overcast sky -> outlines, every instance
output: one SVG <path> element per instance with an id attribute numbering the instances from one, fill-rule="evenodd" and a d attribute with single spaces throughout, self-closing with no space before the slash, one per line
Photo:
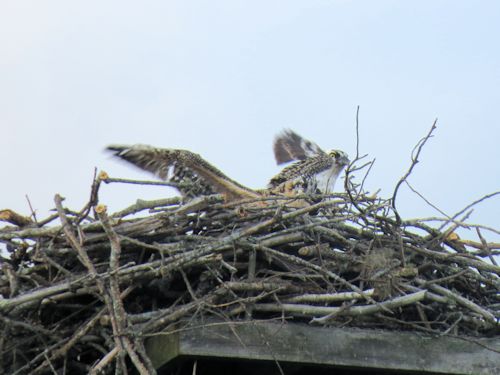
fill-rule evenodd
<path id="1" fill-rule="evenodd" d="M 417 190 L 450 215 L 483 195 L 500 190 L 500 47 L 500 1 L 369 1 L 328 0 L 275 1 L 0 1 L 0 155 L 1 165 L 0 206 L 29 214 L 26 194 L 41 218 L 47 215 L 56 192 L 66 197 L 69 208 L 80 209 L 87 200 L 95 167 L 115 177 L 144 178 L 150 177 L 111 159 L 102 149 L 109 143 L 144 143 L 166 148 L 184 148 L 197 152 L 235 179 L 251 187 L 261 188 L 276 171 L 271 148 L 274 135 L 287 126 L 327 149 L 340 149 L 355 155 L 355 107 L 360 106 L 361 152 L 377 159 L 366 187 L 387 197 L 409 166 L 411 150 L 438 117 L 438 129 L 424 150 L 410 181 Z M 101 187 L 101 199 L 112 211 L 129 205 L 139 198 L 158 198 L 172 193 L 167 189 L 113 184 Z M 404 186 L 398 201 L 403 218 L 430 216 L 438 214 Z M 469 221 L 500 228 L 500 196 L 477 206 Z"/>

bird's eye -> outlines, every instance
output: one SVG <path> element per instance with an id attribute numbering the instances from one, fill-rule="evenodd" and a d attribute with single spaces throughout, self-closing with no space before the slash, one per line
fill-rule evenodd
<path id="1" fill-rule="evenodd" d="M 338 155 L 340 154 L 336 151 L 332 151 L 331 154 L 331 156 L 336 157 L 340 156 Z"/>

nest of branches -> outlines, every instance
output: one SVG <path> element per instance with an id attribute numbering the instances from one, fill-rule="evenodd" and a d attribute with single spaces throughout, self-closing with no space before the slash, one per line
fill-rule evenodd
<path id="1" fill-rule="evenodd" d="M 260 200 L 228 203 L 220 196 L 206 196 L 184 203 L 178 198 L 149 201 L 141 201 L 119 212 L 108 213 L 105 206 L 96 205 L 100 180 L 96 179 L 91 200 L 81 212 L 75 212 L 65 207 L 60 196 L 55 197 L 56 214 L 44 221 L 36 223 L 9 210 L 0 211 L 0 217 L 15 224 L 0 229 L 0 241 L 7 245 L 8 257 L 2 257 L 0 280 L 0 367 L 8 373 L 87 373 L 112 372 L 113 367 L 134 367 L 141 373 L 155 373 L 143 344 L 148 336 L 178 330 L 195 318 L 215 316 L 226 321 L 275 319 L 321 325 L 421 331 L 429 333 L 481 337 L 498 335 L 500 311 L 500 267 L 494 263 L 500 244 L 486 242 L 480 232 L 494 229 L 471 225 L 478 235 L 478 240 L 461 240 L 455 233 L 455 228 L 466 225 L 455 218 L 444 220 L 438 228 L 423 220 L 404 221 L 394 212 L 393 201 L 351 192 L 324 197 L 264 197 Z"/>

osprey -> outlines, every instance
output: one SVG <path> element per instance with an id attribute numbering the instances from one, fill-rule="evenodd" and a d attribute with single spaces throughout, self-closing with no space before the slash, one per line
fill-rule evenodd
<path id="1" fill-rule="evenodd" d="M 333 191 L 336 180 L 341 172 L 350 162 L 346 153 L 340 150 L 332 150 L 328 152 L 323 151 L 318 145 L 305 139 L 290 129 L 286 129 L 275 138 L 273 150 L 277 164 L 280 165 L 292 161 L 296 162 L 286 167 L 277 175 L 272 178 L 269 183 L 268 188 L 273 191 L 288 193 L 292 192 L 301 192 L 309 194 L 329 194 Z"/>
<path id="2" fill-rule="evenodd" d="M 153 173 L 161 179 L 178 184 L 177 188 L 183 197 L 188 198 L 219 193 L 225 196 L 227 201 L 248 198 L 257 198 L 261 195 L 253 190 L 240 184 L 227 176 L 217 168 L 197 154 L 187 150 L 157 148 L 140 144 L 131 146 L 121 145 L 111 145 L 107 147 L 107 151 L 112 151 L 114 155 L 142 169 Z"/>
<path id="3" fill-rule="evenodd" d="M 109 145 L 106 150 L 113 152 L 114 156 L 124 160 L 144 170 L 151 172 L 163 180 L 176 183 L 176 187 L 184 198 L 188 198 L 219 193 L 223 195 L 227 201 L 243 199 L 253 199 L 274 194 L 287 194 L 298 192 L 327 194 L 332 192 L 335 181 L 342 170 L 349 162 L 347 156 L 344 152 L 336 150 L 326 153 L 314 143 L 304 139 L 291 130 L 285 130 L 276 137 L 274 144 L 274 152 L 277 163 L 281 164 L 291 161 L 296 161 L 285 168 L 269 182 L 268 189 L 258 190 L 251 189 L 230 178 L 217 168 L 197 154 L 187 150 L 157 148 L 145 145 Z"/>

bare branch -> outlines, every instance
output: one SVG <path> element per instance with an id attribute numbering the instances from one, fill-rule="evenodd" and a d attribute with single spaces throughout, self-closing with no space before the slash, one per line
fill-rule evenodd
<path id="1" fill-rule="evenodd" d="M 418 142 L 413 151 L 411 159 L 412 161 L 410 166 L 408 170 L 402 178 L 397 183 L 393 193 L 391 201 L 392 201 L 392 206 L 396 215 L 397 222 L 401 224 L 401 219 L 397 211 L 396 206 L 396 199 L 398 191 L 402 183 L 409 177 L 417 163 L 419 162 L 418 158 L 423 148 L 426 143 L 432 136 L 432 134 L 436 128 L 437 120 L 436 118 L 427 135 Z"/>

